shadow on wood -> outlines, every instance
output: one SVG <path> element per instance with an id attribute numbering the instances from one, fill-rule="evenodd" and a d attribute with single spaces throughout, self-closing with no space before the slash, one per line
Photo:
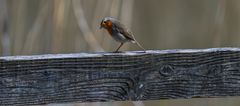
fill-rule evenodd
<path id="1" fill-rule="evenodd" d="M 90 53 L 68 54 L 54 54 L 46 55 L 24 56 L 18 56 L 0 57 L 0 92 L 1 90 L 0 101 L 0 105 L 22 105 L 45 104 L 54 103 L 77 102 L 113 101 L 140 100 L 153 100 L 166 99 L 214 97 L 236 96 L 240 96 L 240 49 L 236 48 L 214 48 L 212 49 L 190 50 L 165 50 L 161 51 L 149 50 L 145 52 L 139 51 L 135 51 L 119 53 Z"/>

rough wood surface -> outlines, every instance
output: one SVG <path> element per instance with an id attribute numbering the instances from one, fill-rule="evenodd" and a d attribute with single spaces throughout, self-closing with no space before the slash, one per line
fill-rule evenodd
<path id="1" fill-rule="evenodd" d="M 172 50 L 154 51 L 150 50 L 145 52 L 137 51 L 118 53 L 90 53 L 68 54 L 55 54 L 47 55 L 25 56 L 20 56 L 0 57 L 0 105 L 22 105 L 45 104 L 53 103 L 76 102 L 109 101 L 142 100 L 152 100 L 178 98 L 211 97 L 240 96 L 240 49 L 236 48 L 215 48 L 211 49 L 191 50 Z"/>

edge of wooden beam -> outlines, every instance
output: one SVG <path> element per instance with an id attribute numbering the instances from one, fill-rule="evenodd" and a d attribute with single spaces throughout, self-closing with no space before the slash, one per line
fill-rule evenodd
<path id="1" fill-rule="evenodd" d="M 94 52 L 96 53 L 91 52 L 87 53 L 87 52 L 82 53 L 78 53 L 62 54 L 48 54 L 38 55 L 34 55 L 12 56 L 8 56 L 0 57 L 0 60 L 8 60 L 6 61 L 15 60 L 31 60 L 48 59 L 52 59 L 69 58 L 79 58 L 96 57 L 100 57 L 112 55 L 113 56 L 129 56 L 138 55 L 155 54 L 159 54 L 176 53 L 187 53 L 204 52 L 209 52 L 226 51 L 240 51 L 240 48 L 225 47 L 223 48 L 216 48 L 198 49 L 178 49 L 160 50 L 156 50 L 138 51 L 125 51 L 117 53 L 109 52 Z"/>

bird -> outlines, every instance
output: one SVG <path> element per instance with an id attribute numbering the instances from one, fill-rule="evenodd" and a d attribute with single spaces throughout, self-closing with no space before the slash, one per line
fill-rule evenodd
<path id="1" fill-rule="evenodd" d="M 100 24 L 100 29 L 104 28 L 104 29 L 108 30 L 107 31 L 114 40 L 120 43 L 119 47 L 113 52 L 118 52 L 121 47 L 122 47 L 124 43 L 128 42 L 135 43 L 142 49 L 145 51 L 145 50 L 138 42 L 134 37 L 134 36 L 130 30 L 123 24 L 117 19 L 112 17 L 107 17 L 103 18 Z"/>

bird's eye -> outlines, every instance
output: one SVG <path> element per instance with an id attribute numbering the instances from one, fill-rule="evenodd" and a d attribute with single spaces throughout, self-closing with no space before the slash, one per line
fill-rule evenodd
<path id="1" fill-rule="evenodd" d="M 105 23 L 106 23 L 106 21 L 102 22 Z"/>

